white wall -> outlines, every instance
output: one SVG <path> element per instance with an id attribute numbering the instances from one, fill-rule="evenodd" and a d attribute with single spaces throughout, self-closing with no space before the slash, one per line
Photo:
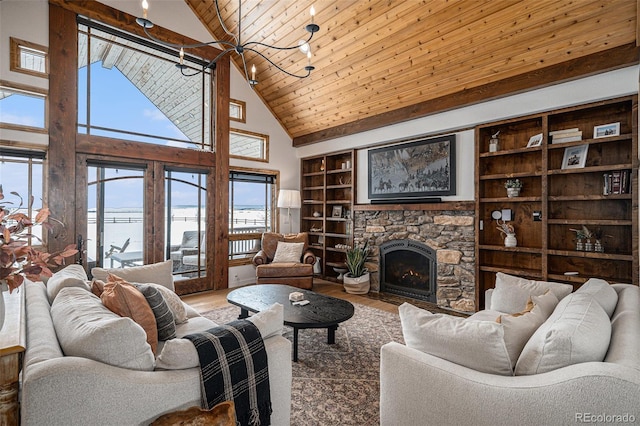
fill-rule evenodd
<path id="1" fill-rule="evenodd" d="M 447 133 L 457 133 L 456 155 L 457 179 L 457 196 L 441 197 L 445 200 L 474 200 L 474 131 L 469 129 L 479 124 L 573 105 L 577 105 L 604 99 L 638 93 L 639 65 L 621 69 L 507 97 L 432 115 L 402 123 L 302 147 L 296 151 L 299 158 L 344 149 L 348 147 L 356 148 L 369 146 L 389 141 L 405 140 L 420 135 L 433 135 Z M 358 169 L 357 203 L 368 203 L 367 192 L 368 173 L 367 166 L 367 148 L 363 148 L 357 152 Z"/>

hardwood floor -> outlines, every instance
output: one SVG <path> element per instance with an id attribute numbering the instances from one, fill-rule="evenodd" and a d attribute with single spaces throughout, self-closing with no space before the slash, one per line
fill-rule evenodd
<path id="1" fill-rule="evenodd" d="M 365 296 L 348 294 L 344 290 L 342 285 L 327 281 L 314 279 L 313 291 L 323 294 L 357 303 L 374 308 L 393 313 L 398 313 L 398 306 L 378 300 L 371 299 Z M 214 309 L 227 306 L 233 306 L 226 301 L 227 294 L 234 289 L 229 289 L 204 292 L 185 296 L 182 296 L 182 300 L 191 306 L 197 311 L 201 313 Z"/>

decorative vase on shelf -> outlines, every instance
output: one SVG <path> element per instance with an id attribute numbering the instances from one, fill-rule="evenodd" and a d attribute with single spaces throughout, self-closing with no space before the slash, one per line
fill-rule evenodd
<path id="1" fill-rule="evenodd" d="M 582 239 L 577 239 L 576 242 L 576 251 L 584 251 L 584 240 Z"/>
<path id="2" fill-rule="evenodd" d="M 597 252 L 603 253 L 604 251 L 604 247 L 601 242 L 600 240 L 596 240 L 594 246 L 594 251 Z"/>
<path id="3" fill-rule="evenodd" d="M 590 252 L 594 251 L 594 246 L 593 242 L 589 239 L 587 239 L 584 246 L 585 251 Z"/>
<path id="4" fill-rule="evenodd" d="M 510 198 L 518 197 L 520 193 L 521 188 L 507 188 L 507 196 Z"/>
<path id="5" fill-rule="evenodd" d="M 505 247 L 516 247 L 517 245 L 517 239 L 515 235 L 516 234 L 508 234 L 505 236 L 504 243 Z"/>

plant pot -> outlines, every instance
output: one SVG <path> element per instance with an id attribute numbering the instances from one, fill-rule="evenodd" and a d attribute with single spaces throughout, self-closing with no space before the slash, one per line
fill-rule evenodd
<path id="1" fill-rule="evenodd" d="M 507 196 L 510 198 L 518 197 L 520 193 L 521 188 L 506 188 L 507 190 Z"/>
<path id="2" fill-rule="evenodd" d="M 516 247 L 517 245 L 517 240 L 515 234 L 507 234 L 504 240 L 504 243 L 505 247 Z"/>
<path id="3" fill-rule="evenodd" d="M 350 273 L 345 274 L 343 280 L 343 284 L 346 292 L 352 294 L 365 294 L 369 292 L 370 286 L 370 276 L 369 272 L 367 272 L 361 276 L 356 278 L 352 277 Z"/>

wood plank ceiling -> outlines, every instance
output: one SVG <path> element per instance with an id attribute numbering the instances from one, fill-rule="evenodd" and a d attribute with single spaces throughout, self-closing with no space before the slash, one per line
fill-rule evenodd
<path id="1" fill-rule="evenodd" d="M 386 113 L 489 84 L 636 42 L 637 0 L 420 0 L 323 0 L 269 1 L 247 0 L 242 2 L 242 39 L 279 45 L 295 45 L 308 34 L 303 28 L 310 21 L 309 10 L 313 4 L 316 10 L 315 22 L 322 28 L 312 41 L 313 64 L 316 68 L 309 78 L 300 80 L 286 76 L 263 60 L 247 54 L 249 65 L 255 63 L 258 69 L 256 90 L 294 139 L 314 142 L 323 137 L 310 137 L 328 129 L 352 126 L 360 120 L 371 119 Z M 213 0 L 184 0 L 215 38 L 226 38 L 217 20 Z M 295 51 L 266 53 L 273 61 L 291 72 L 300 73 L 307 63 L 303 53 Z M 221 14 L 229 31 L 236 32 L 238 1 L 220 0 Z M 231 58 L 240 66 L 239 56 L 234 54 Z"/>

